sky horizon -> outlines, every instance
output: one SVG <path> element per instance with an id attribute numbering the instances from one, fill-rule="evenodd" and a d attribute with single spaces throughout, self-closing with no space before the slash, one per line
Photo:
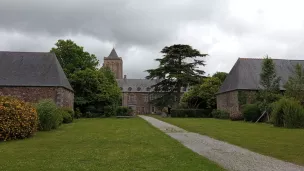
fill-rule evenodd
<path id="1" fill-rule="evenodd" d="M 205 59 L 207 65 L 203 68 L 206 74 L 212 74 L 218 71 L 229 72 L 238 58 L 262 58 L 267 55 L 273 58 L 282 59 L 303 59 L 304 53 L 304 14 L 302 8 L 304 2 L 300 0 L 215 0 L 168 0 L 164 1 L 160 0 L 149 1 L 137 0 L 49 0 L 42 1 L 37 0 L 2 0 L 0 4 L 0 51 L 17 51 L 48 52 L 59 39 L 70 39 L 90 53 L 95 54 L 102 65 L 104 57 L 108 56 L 114 46 L 119 56 L 123 57 L 124 63 L 124 74 L 131 78 L 144 78 L 147 74 L 145 70 L 157 67 L 158 63 L 153 60 L 162 56 L 160 52 L 163 47 L 175 44 L 187 44 L 203 53 L 210 54 Z"/>

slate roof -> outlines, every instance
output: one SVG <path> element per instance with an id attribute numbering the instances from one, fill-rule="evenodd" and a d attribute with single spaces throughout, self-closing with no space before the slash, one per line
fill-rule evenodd
<path id="1" fill-rule="evenodd" d="M 220 89 L 217 94 L 235 90 L 257 90 L 260 86 L 259 81 L 260 83 L 260 75 L 262 68 L 262 63 L 263 59 L 247 58 L 239 58 L 233 67 L 223 83 L 220 88 Z M 287 82 L 290 75 L 292 75 L 292 74 L 294 70 L 294 66 L 298 63 L 302 64 L 304 67 L 304 60 L 297 60 L 277 59 L 273 59 L 273 60 L 275 64 L 276 72 L 277 76 L 281 76 L 280 88 L 281 90 L 285 90 L 283 86 Z"/>
<path id="2" fill-rule="evenodd" d="M 44 52 L 12 52 L 0 51 L 0 86 L 4 87 L 5 86 L 26 86 L 49 87 L 63 87 L 73 91 L 73 90 L 60 64 L 57 59 L 56 55 L 54 53 Z"/>
<path id="3" fill-rule="evenodd" d="M 123 92 L 150 92 L 153 90 L 150 88 L 153 84 L 154 86 L 157 82 L 157 80 L 139 79 L 117 79 L 118 85 L 120 87 Z M 130 87 L 131 89 L 131 90 L 129 89 Z"/>
<path id="4" fill-rule="evenodd" d="M 146 93 L 151 92 L 154 90 L 150 87 L 156 84 L 159 80 L 155 79 L 156 80 L 140 79 L 117 79 L 118 85 L 121 88 L 122 92 L 144 92 Z M 190 87 L 182 87 L 181 91 L 184 92 L 186 92 L 190 90 Z"/>
<path id="5" fill-rule="evenodd" d="M 108 57 L 108 58 L 115 59 L 119 58 L 114 48 L 113 48 Z"/>

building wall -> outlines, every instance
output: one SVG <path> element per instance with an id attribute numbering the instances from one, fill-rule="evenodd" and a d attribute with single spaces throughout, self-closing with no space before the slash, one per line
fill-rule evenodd
<path id="1" fill-rule="evenodd" d="M 218 94 L 216 98 L 217 100 L 217 109 L 221 110 L 225 110 L 225 111 L 229 112 L 231 120 L 232 119 L 241 119 L 242 117 L 242 115 L 239 109 L 238 95 L 238 91 L 230 91 L 232 92 L 221 93 L 223 94 Z"/>
<path id="2" fill-rule="evenodd" d="M 150 103 L 149 102 L 149 93 L 145 93 L 145 92 L 140 93 L 136 92 L 137 93 L 131 92 L 124 92 L 123 95 L 123 106 L 131 107 L 134 111 L 134 114 L 151 114 L 152 112 L 152 107 Z"/>
<path id="3" fill-rule="evenodd" d="M 64 88 L 52 87 L 0 87 L 0 96 L 11 96 L 16 97 L 27 102 L 31 102 L 35 103 L 43 99 L 52 99 L 58 106 L 65 107 L 73 108 L 74 98 L 74 93 Z"/>
<path id="4" fill-rule="evenodd" d="M 111 70 L 114 74 L 116 79 L 122 79 L 123 77 L 123 62 L 121 58 L 117 59 L 108 59 L 106 56 L 104 59 L 104 63 L 103 65 L 110 68 Z"/>

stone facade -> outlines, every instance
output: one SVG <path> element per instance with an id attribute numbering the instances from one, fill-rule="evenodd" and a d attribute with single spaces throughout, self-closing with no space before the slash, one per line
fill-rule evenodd
<path id="1" fill-rule="evenodd" d="M 231 120 L 232 119 L 236 119 L 234 120 L 242 119 L 243 117 L 241 110 L 242 105 L 246 104 L 250 104 L 255 102 L 256 96 L 256 91 L 252 90 L 236 90 L 234 91 L 227 92 L 219 94 L 218 94 L 216 98 L 217 102 L 217 109 L 222 110 L 229 112 Z"/>
<path id="2" fill-rule="evenodd" d="M 43 99 L 52 99 L 58 106 L 63 107 L 73 108 L 74 100 L 74 96 L 73 92 L 64 88 L 58 87 L 0 87 L 0 96 L 11 96 L 16 97 L 27 102 L 31 102 L 35 103 Z"/>
<path id="3" fill-rule="evenodd" d="M 236 119 L 242 117 L 242 115 L 239 109 L 238 95 L 238 91 L 230 91 L 232 92 L 221 93 L 223 94 L 218 94 L 216 99 L 217 101 L 217 109 L 221 110 L 225 110 L 225 111 L 229 112 L 231 120 L 232 119 Z"/>

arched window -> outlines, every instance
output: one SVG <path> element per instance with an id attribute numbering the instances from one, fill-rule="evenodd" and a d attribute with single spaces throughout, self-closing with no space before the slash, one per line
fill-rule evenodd
<path id="1" fill-rule="evenodd" d="M 130 87 L 129 86 L 128 91 L 132 91 L 132 88 Z"/>

